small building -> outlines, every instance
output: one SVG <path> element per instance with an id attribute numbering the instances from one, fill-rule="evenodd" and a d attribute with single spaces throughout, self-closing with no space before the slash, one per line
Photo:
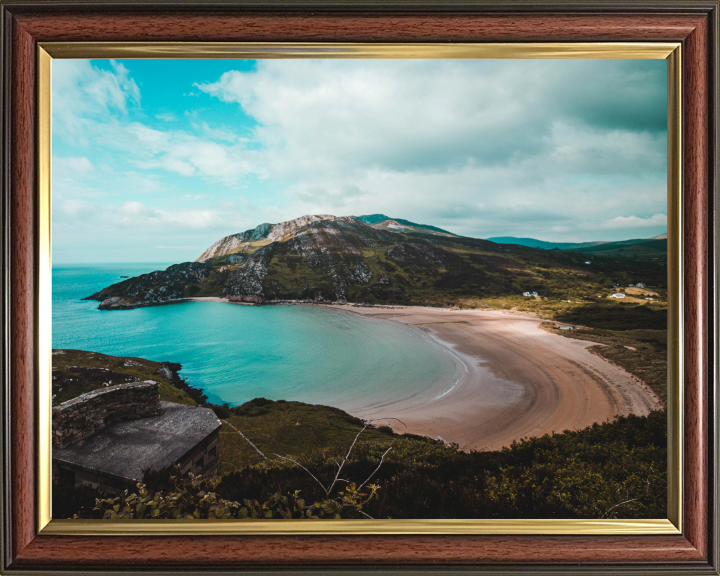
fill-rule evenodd
<path id="1" fill-rule="evenodd" d="M 636 287 L 641 288 L 647 288 L 647 285 L 644 283 L 641 282 L 636 284 Z"/>
<path id="2" fill-rule="evenodd" d="M 180 466 L 180 474 L 211 474 L 217 471 L 219 431 L 222 425 L 211 409 L 160 401 L 158 383 L 151 381 L 122 384 L 89 392 L 53 408 L 53 477 L 73 481 L 75 485 L 86 484 L 113 493 L 119 493 L 126 489 L 135 489 L 146 469 L 160 470 L 174 463 Z"/>
<path id="3" fill-rule="evenodd" d="M 586 266 L 587 265 L 591 264 L 591 261 L 585 261 Z"/>
<path id="4" fill-rule="evenodd" d="M 615 293 L 611 295 L 610 298 L 617 298 L 619 299 L 624 298 L 627 296 L 623 293 Z"/>

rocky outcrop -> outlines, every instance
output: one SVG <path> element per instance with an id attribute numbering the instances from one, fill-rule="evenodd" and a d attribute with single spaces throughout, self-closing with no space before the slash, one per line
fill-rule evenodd
<path id="1" fill-rule="evenodd" d="M 275 225 L 267 223 L 264 223 L 251 230 L 225 237 L 216 242 L 203 252 L 194 262 L 204 262 L 213 258 L 219 258 L 224 256 L 247 248 L 251 242 L 261 240 L 267 238 L 270 232 Z"/>
<path id="2" fill-rule="evenodd" d="M 106 310 L 120 310 L 148 306 L 152 306 L 181 300 L 192 295 L 192 288 L 209 275 L 211 267 L 205 264 L 189 262 L 170 266 L 165 271 L 156 271 L 126 280 L 108 287 L 85 298 L 87 300 L 96 300 L 101 302 L 99 308 Z"/>
<path id="3" fill-rule="evenodd" d="M 330 215 L 308 215 L 276 224 L 263 223 L 254 229 L 225 237 L 213 244 L 198 257 L 194 262 L 203 262 L 215 258 L 221 258 L 231 254 L 247 252 L 251 247 L 251 243 L 260 240 L 266 240 L 270 242 L 276 242 L 281 241 L 294 234 L 299 230 L 313 223 L 323 221 L 356 221 L 354 217 L 337 217 Z"/>
<path id="4" fill-rule="evenodd" d="M 151 381 L 122 384 L 92 391 L 58 405 L 52 409 L 52 441 L 54 446 L 65 448 L 92 436 L 96 432 L 103 429 L 112 421 L 127 420 L 160 414 L 159 383 Z"/>
<path id="5" fill-rule="evenodd" d="M 259 249 L 244 262 L 231 272 L 223 290 L 223 296 L 234 301 L 261 303 L 265 299 L 263 282 L 268 273 L 268 265 L 272 255 L 272 249 L 269 245 Z"/>

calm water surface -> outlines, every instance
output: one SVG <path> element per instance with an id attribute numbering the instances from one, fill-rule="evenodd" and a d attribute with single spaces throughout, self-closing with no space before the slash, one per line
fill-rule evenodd
<path id="1" fill-rule="evenodd" d="M 241 306 L 218 302 L 191 302 L 121 311 L 100 311 L 97 302 L 80 299 L 122 279 L 121 275 L 133 276 L 164 268 L 169 264 L 110 264 L 90 266 L 57 266 L 53 268 L 53 347 L 87 350 L 121 356 L 137 356 L 152 360 L 177 362 L 183 365 L 181 373 L 192 385 L 204 388 L 211 402 L 237 405 L 256 397 L 341 405 L 365 398 L 375 398 L 425 388 L 442 379 L 452 385 L 456 378 L 456 365 L 446 353 L 414 329 L 349 313 L 308 306 Z"/>

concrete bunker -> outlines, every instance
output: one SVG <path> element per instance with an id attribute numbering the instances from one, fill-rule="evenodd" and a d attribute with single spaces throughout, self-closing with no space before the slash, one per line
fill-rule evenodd
<path id="1" fill-rule="evenodd" d="M 85 484 L 113 493 L 119 493 L 126 489 L 134 490 L 146 469 L 159 470 L 174 463 L 180 466 L 181 476 L 188 473 L 208 475 L 217 472 L 219 431 L 222 425 L 211 409 L 159 401 L 159 384 L 151 381 L 122 384 L 89 392 L 53 408 L 53 478 L 71 481 L 76 485 Z"/>

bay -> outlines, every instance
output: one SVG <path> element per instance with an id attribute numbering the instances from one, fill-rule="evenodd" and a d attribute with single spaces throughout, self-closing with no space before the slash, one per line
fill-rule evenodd
<path id="1" fill-rule="evenodd" d="M 146 264 L 66 265 L 53 267 L 52 336 L 53 348 L 68 348 L 93 351 L 118 356 L 135 356 L 157 361 L 179 362 L 183 367 L 181 374 L 191 385 L 204 388 L 210 402 L 237 405 L 257 397 L 300 401 L 338 406 L 357 405 L 387 397 L 413 395 L 441 380 L 451 385 L 457 378 L 457 365 L 447 353 L 416 329 L 342 311 L 304 305 L 242 306 L 222 302 L 198 301 L 120 311 L 97 310 L 98 302 L 81 299 L 121 279 L 168 267 L 165 263 Z"/>

